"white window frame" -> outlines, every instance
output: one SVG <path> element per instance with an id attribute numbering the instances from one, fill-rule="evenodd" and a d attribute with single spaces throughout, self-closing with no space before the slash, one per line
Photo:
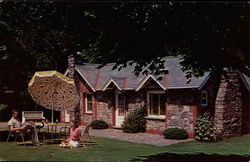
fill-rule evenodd
<path id="1" fill-rule="evenodd" d="M 118 91 L 116 92 L 118 92 L 117 95 L 117 107 L 119 107 L 119 95 L 123 95 L 123 104 L 124 102 L 123 107 L 125 110 L 126 106 L 126 102 L 125 104 L 126 99 L 125 101 L 125 96 L 122 92 Z"/>
<path id="2" fill-rule="evenodd" d="M 165 119 L 166 115 L 151 115 L 150 112 L 150 103 L 151 105 L 150 100 L 150 94 L 166 94 L 166 92 L 161 90 L 149 90 L 151 91 L 147 91 L 147 108 L 148 116 L 145 118 L 150 118 L 161 119 Z M 160 103 L 159 105 L 159 110 L 160 108 Z M 159 111 L 160 113 L 160 110 Z"/>
<path id="3" fill-rule="evenodd" d="M 202 90 L 201 93 L 201 106 L 208 106 L 208 92 L 206 90 Z M 203 98 L 203 94 L 206 94 L 205 98 L 204 96 Z M 202 104 L 203 100 L 207 101 L 204 103 L 203 102 Z"/>
<path id="4" fill-rule="evenodd" d="M 90 93 L 84 93 L 85 101 L 85 113 L 92 113 L 93 111 L 93 105 L 92 98 L 93 96 L 92 95 L 94 94 Z M 92 111 L 88 110 L 88 105 L 87 101 L 88 103 L 87 96 L 87 95 L 91 95 L 91 100 L 92 110 L 90 110 Z"/>

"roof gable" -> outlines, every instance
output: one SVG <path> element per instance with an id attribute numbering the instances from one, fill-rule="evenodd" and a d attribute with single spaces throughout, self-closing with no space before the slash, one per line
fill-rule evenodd
<path id="1" fill-rule="evenodd" d="M 138 90 L 145 84 L 147 80 L 151 79 L 155 81 L 163 90 L 170 89 L 194 88 L 199 88 L 205 81 L 208 77 L 210 73 L 207 73 L 203 76 L 198 78 L 192 77 L 190 83 L 187 83 L 187 79 L 184 72 L 181 69 L 180 61 L 178 57 L 165 57 L 165 66 L 168 70 L 168 74 L 164 75 L 162 80 L 157 80 L 158 76 L 154 75 L 141 75 L 137 76 L 133 73 L 135 64 L 127 66 L 126 68 L 122 68 L 119 72 L 117 69 L 113 70 L 112 69 L 114 65 L 113 63 L 107 65 L 99 69 L 96 68 L 100 65 L 98 64 L 85 63 L 82 65 L 75 65 L 76 70 L 91 88 L 93 91 L 100 90 L 105 90 L 111 83 L 115 84 L 118 89 L 129 90 Z"/>
<path id="2" fill-rule="evenodd" d="M 104 86 L 102 90 L 104 91 L 112 84 L 116 85 L 115 86 L 118 90 L 122 90 L 122 88 L 120 88 L 120 86 L 111 78 L 108 82 L 104 84 Z"/>

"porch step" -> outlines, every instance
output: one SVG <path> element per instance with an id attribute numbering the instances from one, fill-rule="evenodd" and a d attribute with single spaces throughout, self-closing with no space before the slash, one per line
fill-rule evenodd
<path id="1" fill-rule="evenodd" d="M 113 126 L 113 129 L 122 129 L 122 127 L 120 126 Z"/>

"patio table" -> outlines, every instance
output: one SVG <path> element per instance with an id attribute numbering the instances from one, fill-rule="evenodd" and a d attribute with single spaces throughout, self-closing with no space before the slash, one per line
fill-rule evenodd
<path id="1" fill-rule="evenodd" d="M 60 142 L 60 135 L 58 129 L 63 127 L 67 127 L 67 124 L 62 125 L 60 124 L 45 124 L 45 125 L 47 128 L 47 133 L 46 131 L 47 137 L 46 135 L 47 139 L 46 137 L 46 143 L 51 143 L 49 142 L 53 143 L 57 143 Z M 49 135 L 49 139 L 48 137 Z"/>

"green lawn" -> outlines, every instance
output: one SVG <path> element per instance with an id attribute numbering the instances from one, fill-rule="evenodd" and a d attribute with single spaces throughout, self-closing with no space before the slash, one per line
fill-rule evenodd
<path id="1" fill-rule="evenodd" d="M 139 144 L 114 140 L 103 138 L 95 138 L 97 145 L 84 148 L 82 147 L 74 149 L 69 149 L 59 148 L 58 145 L 52 144 L 54 145 L 44 145 L 40 147 L 28 146 L 17 145 L 16 143 L 10 142 L 8 143 L 4 142 L 0 142 L 0 159 L 9 160 L 22 160 L 26 161 L 39 160 L 59 160 L 61 161 L 66 160 L 76 161 L 74 160 L 89 161 L 126 161 L 129 159 L 134 158 L 139 155 L 145 155 L 154 154 L 158 153 L 162 151 L 162 147 L 156 147 L 149 145 Z"/>
<path id="2" fill-rule="evenodd" d="M 198 142 L 194 141 L 194 142 L 183 143 L 172 145 L 163 148 L 168 152 L 183 154 L 185 153 L 190 154 L 202 153 L 209 154 L 216 154 L 227 155 L 231 154 L 240 155 L 250 155 L 250 134 L 249 134 L 241 137 L 228 139 L 223 141 L 217 142 Z"/>
<path id="3" fill-rule="evenodd" d="M 223 141 L 215 143 L 191 142 L 162 147 L 158 147 L 149 145 L 127 142 L 102 138 L 95 138 L 97 145 L 84 148 L 83 147 L 75 149 L 67 149 L 59 148 L 58 145 L 44 145 L 40 147 L 28 146 L 22 146 L 12 142 L 7 143 L 5 142 L 0 142 L 0 159 L 7 160 L 22 160 L 26 161 L 41 160 L 56 160 L 63 161 L 67 160 L 96 161 L 127 161 L 136 157 L 150 155 L 165 152 L 177 153 L 182 154 L 188 153 L 189 154 L 203 153 L 212 154 L 231 154 L 246 155 L 250 155 L 250 134 L 242 137 Z"/>

